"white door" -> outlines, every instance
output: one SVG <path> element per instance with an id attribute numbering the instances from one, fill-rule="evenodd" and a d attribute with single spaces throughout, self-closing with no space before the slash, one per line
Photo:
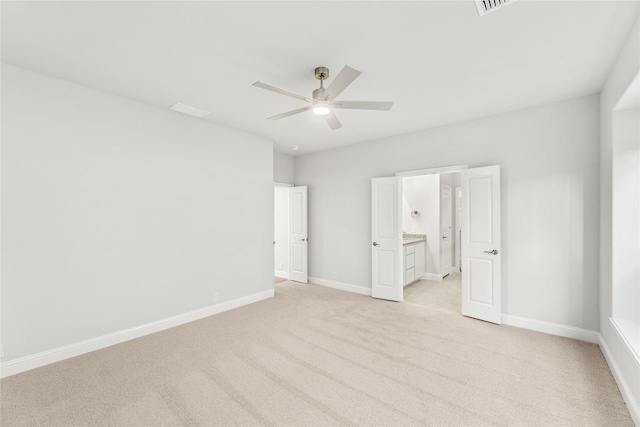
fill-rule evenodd
<path id="1" fill-rule="evenodd" d="M 441 261 L 440 264 L 440 274 L 444 277 L 451 273 L 452 248 L 451 244 L 452 232 L 452 198 L 451 187 L 443 185 L 442 184 L 440 194 L 440 237 L 441 235 L 440 256 Z"/>
<path id="2" fill-rule="evenodd" d="M 498 165 L 479 168 L 469 169 L 461 171 L 462 197 L 462 249 L 462 314 L 471 317 L 499 324 L 501 323 L 501 275 L 500 214 L 500 170 Z"/>
<path id="3" fill-rule="evenodd" d="M 291 258 L 290 263 L 290 280 L 304 283 L 308 283 L 308 247 L 307 224 L 307 186 L 292 187 L 290 191 L 291 221 L 291 247 L 290 254 Z"/>
<path id="4" fill-rule="evenodd" d="M 391 177 L 387 178 L 376 178 L 372 179 L 372 287 L 372 297 L 377 298 L 398 301 L 403 301 L 403 272 L 401 227 L 402 183 L 402 177 Z"/>
<path id="5" fill-rule="evenodd" d="M 456 269 L 456 271 L 459 271 L 461 266 L 461 248 L 460 250 L 461 242 L 461 203 L 462 199 L 461 192 L 461 187 L 455 187 L 454 195 L 455 205 L 455 223 L 454 227 L 455 231 L 455 235 L 453 240 L 455 245 L 455 255 L 453 265 Z"/>

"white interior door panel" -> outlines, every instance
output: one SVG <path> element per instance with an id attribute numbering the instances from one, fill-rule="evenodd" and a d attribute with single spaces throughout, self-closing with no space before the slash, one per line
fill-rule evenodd
<path id="1" fill-rule="evenodd" d="M 304 283 L 308 283 L 308 247 L 307 224 L 307 186 L 291 187 L 290 195 L 291 217 L 291 248 L 290 252 L 291 256 L 290 267 L 290 280 Z"/>
<path id="2" fill-rule="evenodd" d="M 462 282 L 462 314 L 471 317 L 498 324 L 501 324 L 501 259 L 500 228 L 500 170 L 498 165 L 479 168 L 469 169 L 461 171 L 462 191 L 462 205 L 461 214 L 462 230 L 461 234 Z"/>
<path id="3" fill-rule="evenodd" d="M 398 301 L 403 301 L 403 283 L 402 240 L 400 227 L 402 199 L 402 182 L 400 177 L 392 177 L 388 178 L 372 178 L 372 297 L 377 298 Z"/>

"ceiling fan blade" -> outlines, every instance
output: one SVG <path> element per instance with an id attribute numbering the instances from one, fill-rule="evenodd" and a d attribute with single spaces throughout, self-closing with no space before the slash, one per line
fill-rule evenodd
<path id="1" fill-rule="evenodd" d="M 351 109 L 378 110 L 389 111 L 392 107 L 394 103 L 392 102 L 386 102 L 364 101 L 339 101 L 332 104 L 332 108 Z"/>
<path id="2" fill-rule="evenodd" d="M 278 93 L 298 99 L 305 101 L 310 102 L 307 98 L 299 94 L 274 86 L 258 81 L 252 84 L 257 87 L 269 90 Z"/>
<path id="3" fill-rule="evenodd" d="M 308 110 L 312 108 L 312 104 L 308 106 L 304 107 L 294 110 L 276 115 L 267 118 L 267 119 L 272 120 L 277 120 L 283 118 L 303 112 Z"/>
<path id="4" fill-rule="evenodd" d="M 345 66 L 333 80 L 325 91 L 323 95 L 327 100 L 333 100 L 348 86 L 361 74 L 361 72 L 347 66 Z"/>
<path id="5" fill-rule="evenodd" d="M 330 114 L 326 116 L 326 120 L 332 130 L 335 130 L 342 127 L 342 126 L 336 115 L 332 113 L 330 113 Z"/>

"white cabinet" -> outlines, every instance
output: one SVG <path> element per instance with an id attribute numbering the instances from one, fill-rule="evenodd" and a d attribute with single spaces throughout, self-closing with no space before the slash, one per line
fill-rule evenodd
<path id="1" fill-rule="evenodd" d="M 404 250 L 404 284 L 405 286 L 415 281 L 420 279 L 425 272 L 426 256 L 426 241 L 421 241 L 419 242 L 406 244 L 403 246 Z"/>
<path id="2" fill-rule="evenodd" d="M 414 244 L 415 248 L 414 256 L 415 260 L 415 276 L 416 280 L 420 279 L 426 271 L 426 241 L 422 241 Z"/>

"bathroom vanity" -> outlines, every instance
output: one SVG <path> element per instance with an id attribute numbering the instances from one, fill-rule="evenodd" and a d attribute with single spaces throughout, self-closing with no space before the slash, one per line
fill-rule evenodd
<path id="1" fill-rule="evenodd" d="M 422 234 L 403 234 L 403 241 L 404 263 L 404 286 L 419 280 L 426 270 L 426 235 Z"/>

